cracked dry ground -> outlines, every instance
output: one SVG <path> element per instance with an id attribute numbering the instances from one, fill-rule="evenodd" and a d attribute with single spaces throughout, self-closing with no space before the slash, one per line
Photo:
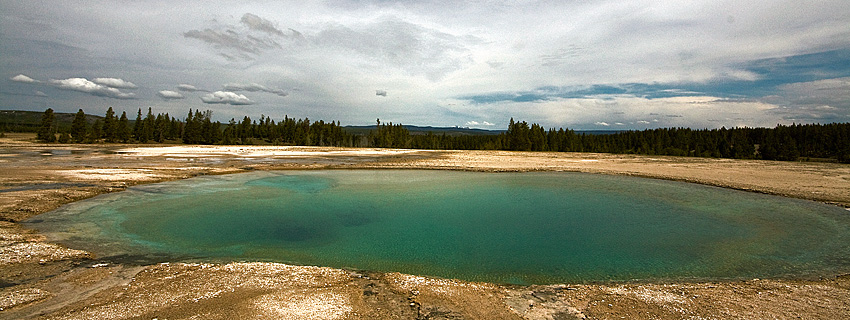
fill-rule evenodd
<path id="1" fill-rule="evenodd" d="M 839 319 L 850 318 L 850 277 L 844 276 L 813 280 L 756 279 L 744 281 L 600 284 L 574 284 L 539 286 L 512 286 L 439 279 L 393 273 L 379 273 L 255 262 L 220 264 L 154 263 L 129 257 L 102 259 L 86 252 L 51 243 L 42 236 L 16 223 L 64 204 L 103 193 L 119 191 L 131 185 L 184 178 L 197 175 L 241 172 L 249 169 L 415 167 L 427 169 L 453 163 L 464 170 L 482 163 L 492 164 L 509 155 L 527 167 L 506 169 L 538 169 L 552 162 L 552 158 L 509 154 L 420 152 L 388 157 L 379 155 L 334 157 L 329 153 L 296 158 L 284 157 L 275 162 L 258 162 L 239 156 L 220 156 L 213 160 L 198 157 L 190 161 L 175 161 L 166 156 L 136 157 L 113 153 L 117 147 L 67 147 L 80 152 L 46 156 L 39 152 L 41 146 L 7 146 L 0 167 L 0 264 L 0 319 L 42 318 L 51 319 L 209 319 L 258 318 L 297 319 L 633 319 L 727 319 L 731 318 L 764 319 L 802 318 Z M 608 156 L 577 154 L 573 159 L 604 159 Z M 845 173 L 826 167 L 829 176 Z M 641 170 L 637 162 L 629 170 Z"/>

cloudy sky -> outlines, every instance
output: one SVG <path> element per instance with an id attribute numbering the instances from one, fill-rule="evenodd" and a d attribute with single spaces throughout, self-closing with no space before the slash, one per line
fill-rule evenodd
<path id="1" fill-rule="evenodd" d="M 850 122 L 850 7 L 846 0 L 820 1 L 631 0 L 627 1 L 392 1 L 388 0 L 268 1 L 80 1 L 0 0 L 0 109 L 77 111 L 103 115 L 109 106 L 134 116 L 139 107 L 183 118 L 189 109 L 212 110 L 215 120 L 265 115 L 277 120 L 285 116 L 339 121 L 347 125 L 373 124 L 376 118 L 403 124 L 504 129 L 511 117 L 552 127 L 580 129 L 637 129 L 667 127 L 717 128 L 723 126 L 773 126 L 779 123 Z"/>

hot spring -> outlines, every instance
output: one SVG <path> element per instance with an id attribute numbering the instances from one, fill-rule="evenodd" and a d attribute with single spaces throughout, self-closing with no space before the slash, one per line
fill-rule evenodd
<path id="1" fill-rule="evenodd" d="M 70 247 L 89 250 L 102 257 L 165 257 L 174 261 L 265 261 L 414 274 L 488 282 L 530 284 L 635 280 L 655 281 L 702 280 L 833 275 L 850 271 L 850 213 L 842 208 L 814 202 L 685 183 L 631 177 L 557 172 L 533 173 L 489 173 L 419 170 L 330 170 L 314 171 L 257 172 L 219 176 L 211 176 L 140 186 L 74 203 L 30 220 L 27 225 Z"/>

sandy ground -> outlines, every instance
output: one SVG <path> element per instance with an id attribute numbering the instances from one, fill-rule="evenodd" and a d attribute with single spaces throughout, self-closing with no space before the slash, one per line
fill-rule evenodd
<path id="1" fill-rule="evenodd" d="M 0 319 L 221 319 L 244 318 L 306 319 L 645 319 L 782 319 L 793 318 L 850 319 L 850 275 L 813 280 L 766 279 L 687 283 L 568 284 L 541 286 L 511 286 L 422 277 L 395 273 L 379 273 L 268 263 L 195 264 L 171 263 L 145 265 L 125 256 L 121 263 L 100 259 L 87 252 L 51 243 L 40 235 L 16 223 L 68 203 L 104 193 L 124 190 L 129 186 L 210 174 L 221 174 L 260 170 L 332 168 L 413 168 L 500 171 L 555 170 L 630 175 L 679 180 L 827 202 L 850 208 L 850 166 L 836 164 L 725 160 L 576 153 L 531 153 L 476 151 L 434 151 L 289 147 L 246 147 L 103 145 L 48 145 L 32 143 L 31 136 L 11 134 L 0 140 Z"/>

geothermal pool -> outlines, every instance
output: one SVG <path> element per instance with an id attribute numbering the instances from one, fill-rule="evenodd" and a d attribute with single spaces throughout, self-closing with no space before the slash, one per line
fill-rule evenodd
<path id="1" fill-rule="evenodd" d="M 685 183 L 631 177 L 555 172 L 529 173 L 487 173 L 423 170 L 331 170 L 267 172 L 202 177 L 136 187 L 71 204 L 33 219 L 26 224 L 46 234 L 51 240 L 94 252 L 101 257 L 150 257 L 195 261 L 265 261 L 378 271 L 387 271 L 488 282 L 532 284 L 634 280 L 677 280 L 820 276 L 850 272 L 850 212 L 838 207 L 812 202 Z"/>

